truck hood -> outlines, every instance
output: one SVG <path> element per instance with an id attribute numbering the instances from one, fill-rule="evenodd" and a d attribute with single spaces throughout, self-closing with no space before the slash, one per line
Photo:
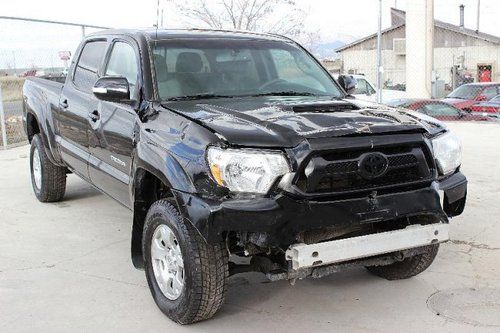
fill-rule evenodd
<path id="1" fill-rule="evenodd" d="M 348 99 L 337 100 L 299 97 L 252 98 L 235 98 L 188 101 L 174 101 L 161 103 L 163 107 L 184 116 L 216 133 L 232 145 L 256 147 L 294 147 L 305 139 L 387 133 L 428 132 L 440 125 L 421 119 L 413 113 L 409 113 L 386 106 L 358 100 Z"/>

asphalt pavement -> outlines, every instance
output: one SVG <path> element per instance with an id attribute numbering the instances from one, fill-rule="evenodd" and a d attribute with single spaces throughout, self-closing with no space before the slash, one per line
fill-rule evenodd
<path id="1" fill-rule="evenodd" d="M 442 245 L 436 261 L 427 271 L 414 278 L 401 281 L 389 281 L 373 276 L 362 268 L 340 273 L 318 280 L 309 279 L 298 281 L 293 287 L 286 281 L 270 283 L 258 273 L 231 276 L 227 301 L 218 315 L 211 320 L 190 326 L 180 326 L 167 319 L 157 308 L 150 294 L 143 271 L 134 270 L 130 258 L 131 212 L 72 175 L 68 177 L 67 193 L 64 201 L 51 204 L 40 204 L 32 193 L 28 169 L 28 146 L 0 152 L 0 332 L 274 332 L 500 332 L 500 203 L 500 124 L 449 124 L 464 141 L 463 171 L 469 178 L 468 201 L 465 213 L 451 221 L 451 241 Z"/>

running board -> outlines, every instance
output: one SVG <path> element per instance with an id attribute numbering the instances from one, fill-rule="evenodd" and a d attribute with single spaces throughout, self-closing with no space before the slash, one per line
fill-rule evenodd
<path id="1" fill-rule="evenodd" d="M 403 229 L 361 236 L 307 245 L 303 243 L 291 245 L 286 252 L 286 259 L 291 261 L 293 270 L 304 268 L 321 266 L 368 257 L 439 243 L 449 240 L 449 224 L 440 223 L 425 225 L 412 225 Z"/>

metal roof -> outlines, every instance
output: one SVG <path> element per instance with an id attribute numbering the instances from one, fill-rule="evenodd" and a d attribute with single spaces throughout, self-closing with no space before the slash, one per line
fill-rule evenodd
<path id="1" fill-rule="evenodd" d="M 438 20 L 434 20 L 434 25 L 439 28 L 444 29 L 451 31 L 469 36 L 475 38 L 481 39 L 495 44 L 500 44 L 500 37 L 493 35 L 470 29 L 441 21 Z M 363 42 L 376 37 L 378 33 L 375 33 L 368 36 L 362 38 L 338 48 L 334 51 L 340 52 L 346 49 L 350 48 Z M 397 9 L 391 8 L 391 13 L 396 14 L 400 19 L 405 20 L 405 12 Z M 405 27 L 405 23 L 400 24 L 392 26 L 386 29 L 382 30 L 382 34 L 383 34 L 401 27 Z"/>

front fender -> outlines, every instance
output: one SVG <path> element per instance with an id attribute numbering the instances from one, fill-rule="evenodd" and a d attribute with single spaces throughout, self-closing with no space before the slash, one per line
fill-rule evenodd
<path id="1" fill-rule="evenodd" d="M 137 147 L 136 154 L 134 158 L 134 170 L 143 169 L 149 172 L 162 181 L 167 186 L 171 189 L 191 193 L 197 192 L 196 191 L 191 178 L 181 165 L 171 153 L 149 142 L 139 143 Z"/>

